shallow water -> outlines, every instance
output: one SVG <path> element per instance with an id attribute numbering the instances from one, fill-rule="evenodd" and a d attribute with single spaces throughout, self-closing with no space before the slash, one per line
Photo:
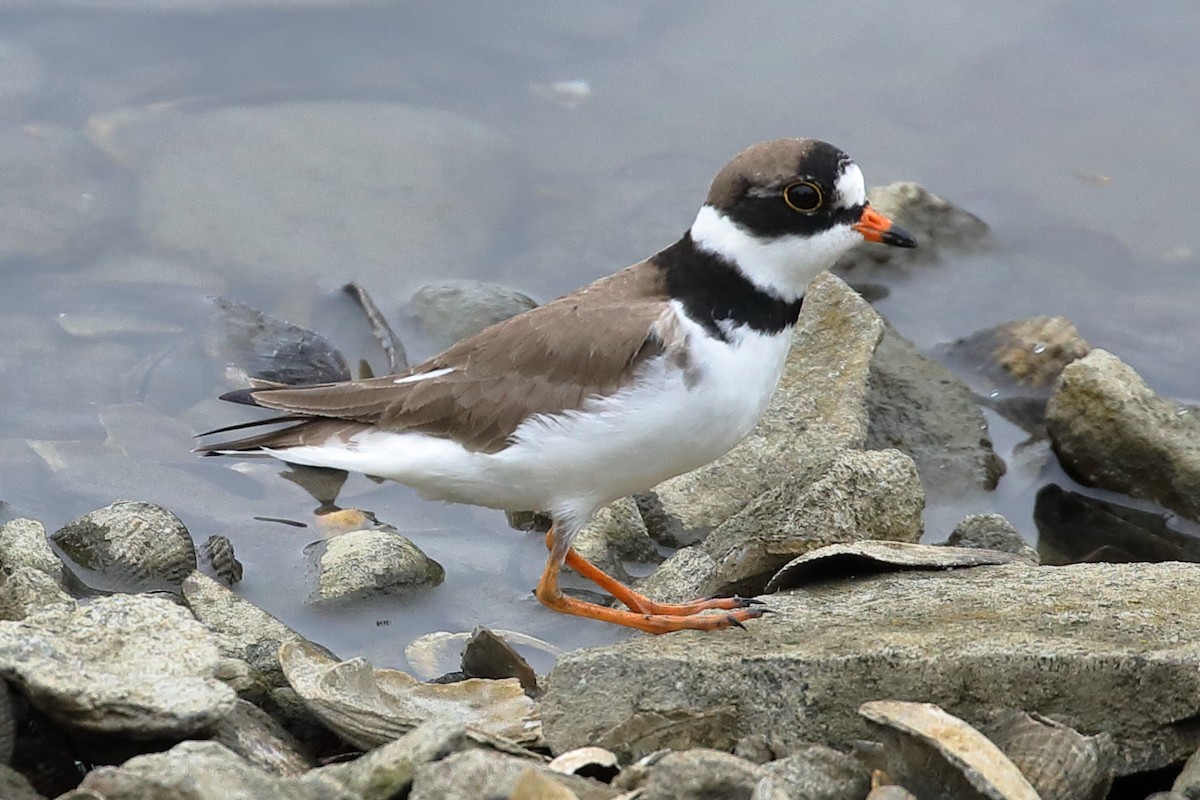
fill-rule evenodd
<path id="1" fill-rule="evenodd" d="M 1008 319 L 1046 313 L 1071 317 L 1091 343 L 1117 353 L 1162 394 L 1200 398 L 1194 363 L 1200 234 L 1193 218 L 1200 163 L 1193 150 L 1200 119 L 1200 5 L 1182 2 L 1082 14 L 1074 3 L 1028 2 L 948 9 L 936 3 L 827 9 L 768 0 L 753 4 L 412 3 L 386 8 L 185 11 L 73 9 L 71 3 L 0 4 L 0 313 L 5 330 L 0 362 L 0 499 L 51 528 L 120 497 L 156 501 L 178 513 L 198 540 L 228 534 L 247 570 L 242 594 L 339 653 L 403 666 L 402 646 L 423 631 L 488 627 L 524 630 L 566 648 L 623 638 L 628 633 L 542 611 L 530 595 L 545 554 L 539 536 L 510 531 L 499 512 L 424 503 L 403 487 L 352 478 L 340 501 L 372 509 L 447 567 L 446 583 L 414 599 L 389 599 L 336 613 L 308 610 L 304 549 L 319 533 L 252 518 L 305 519 L 316 503 L 270 462 L 195 458 L 191 434 L 243 418 L 212 398 L 230 387 L 204 335 L 212 326 L 211 296 L 223 294 L 330 333 L 349 354 L 383 362 L 335 291 L 345 280 L 360 279 L 393 320 L 413 288 L 448 276 L 494 280 L 546 300 L 670 244 L 689 222 L 713 173 L 738 149 L 759 140 L 797 134 L 831 139 L 856 157 L 872 184 L 913 179 L 989 221 L 1000 244 L 994 252 L 895 274 L 878 309 L 924 349 Z M 928 510 L 931 536 L 943 537 L 963 513 L 999 510 L 1031 537 L 1033 495 L 1048 480 L 1067 481 L 1042 448 L 1012 452 L 1024 434 L 991 414 L 992 433 L 1010 469 L 995 493 Z M 430 342 L 400 323 L 411 357 L 429 354 Z"/>

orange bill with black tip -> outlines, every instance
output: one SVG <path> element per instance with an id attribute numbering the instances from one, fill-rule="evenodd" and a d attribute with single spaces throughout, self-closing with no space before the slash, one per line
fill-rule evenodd
<path id="1" fill-rule="evenodd" d="M 908 232 L 896 225 L 886 216 L 867 205 L 864 209 L 858 223 L 852 226 L 854 230 L 858 232 L 868 241 L 880 243 L 887 245 L 906 248 L 915 248 L 917 244 L 916 240 Z"/>

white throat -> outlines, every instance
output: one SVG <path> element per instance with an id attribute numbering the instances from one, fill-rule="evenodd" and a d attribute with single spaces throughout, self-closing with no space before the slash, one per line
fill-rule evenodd
<path id="1" fill-rule="evenodd" d="M 846 252 L 863 238 L 847 225 L 840 225 L 813 236 L 791 235 L 765 239 L 752 235 L 714 207 L 706 204 L 700 210 L 690 229 L 693 241 L 698 248 L 722 257 L 736 266 L 757 287 L 768 290 L 786 301 L 796 300 L 803 295 L 808 284 L 817 274 L 829 268 Z"/>

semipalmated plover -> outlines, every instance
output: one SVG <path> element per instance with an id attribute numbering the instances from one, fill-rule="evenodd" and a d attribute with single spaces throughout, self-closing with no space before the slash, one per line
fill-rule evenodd
<path id="1" fill-rule="evenodd" d="M 749 434 L 763 413 L 780 378 L 808 282 L 861 240 L 912 248 L 916 241 L 867 204 L 861 169 L 842 150 L 818 140 L 788 139 L 759 144 L 742 152 L 718 173 L 695 220 L 679 241 L 655 255 L 562 298 L 495 325 L 396 375 L 301 387 L 259 383 L 225 397 L 282 412 L 290 427 L 197 448 L 212 455 L 259 451 L 291 463 L 359 472 L 408 484 L 428 498 L 513 510 L 545 510 L 554 520 L 547 542 L 551 552 L 535 593 L 551 609 L 659 633 L 684 629 L 718 629 L 761 616 L 764 610 L 755 601 L 737 597 L 664 604 L 645 598 L 584 560 L 571 547 L 572 539 L 597 508 L 717 459 Z M 564 563 L 614 596 L 630 610 L 609 608 L 563 595 L 557 578 Z"/>

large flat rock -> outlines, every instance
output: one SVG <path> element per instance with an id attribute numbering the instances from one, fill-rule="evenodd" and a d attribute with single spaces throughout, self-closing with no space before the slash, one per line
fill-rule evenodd
<path id="1" fill-rule="evenodd" d="M 1177 723 L 1200 714 L 1200 607 L 1190 600 L 1200 592 L 1200 565 L 1170 562 L 1158 564 L 1090 564 L 1056 568 L 1010 565 L 934 573 L 897 573 L 826 583 L 769 598 L 777 613 L 748 624 L 749 631 L 685 632 L 658 637 L 638 636 L 620 644 L 562 655 L 550 676 L 542 707 L 545 736 L 555 752 L 594 743 L 637 757 L 661 747 L 708 746 L 728 750 L 742 736 L 769 734 L 791 747 L 814 741 L 839 746 L 871 736 L 856 708 L 865 701 L 887 699 L 933 702 L 972 723 L 984 722 L 1001 707 L 1061 716 L 1085 733 L 1108 731 L 1117 743 L 1120 773 L 1158 768 L 1183 759 L 1200 745 L 1200 728 Z"/>

